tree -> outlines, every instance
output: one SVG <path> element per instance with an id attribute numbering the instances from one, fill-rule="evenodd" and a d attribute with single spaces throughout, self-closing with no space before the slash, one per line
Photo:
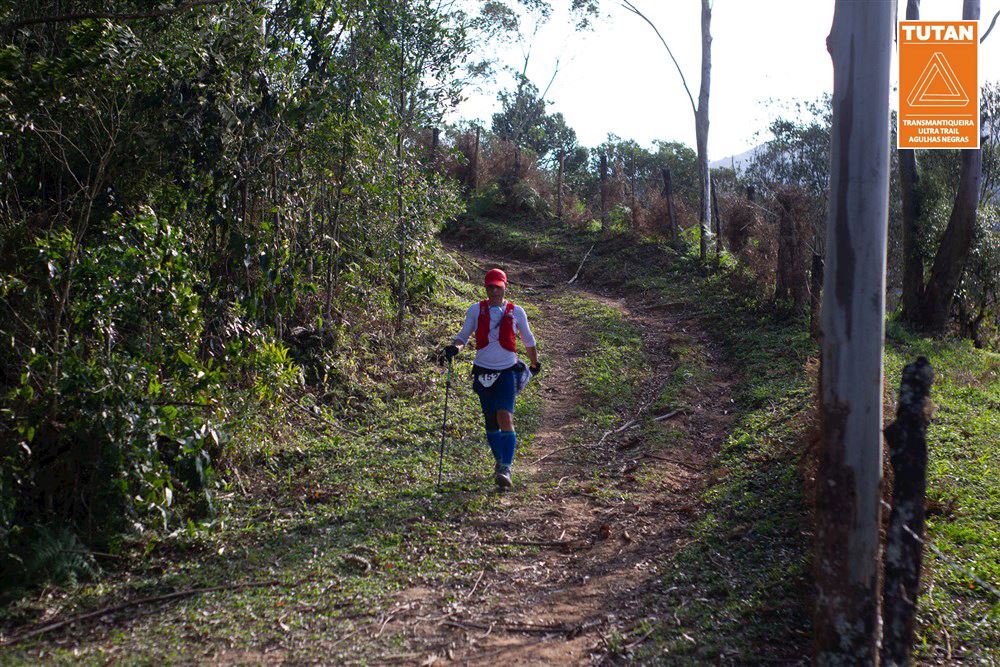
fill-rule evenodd
<path id="1" fill-rule="evenodd" d="M 880 500 L 882 436 L 882 358 L 884 334 L 884 301 L 889 173 L 889 74 L 895 19 L 895 2 L 838 0 L 828 44 L 834 67 L 833 112 L 829 219 L 827 225 L 827 265 L 824 279 L 820 449 L 817 474 L 815 662 L 820 665 L 877 664 Z"/>
<path id="2" fill-rule="evenodd" d="M 982 149 L 965 149 L 960 151 L 960 166 L 957 190 L 947 226 L 941 237 L 925 285 L 923 260 L 915 240 L 922 210 L 922 195 L 915 152 L 909 151 L 900 156 L 904 223 L 904 318 L 918 327 L 934 333 L 943 332 L 948 323 L 954 298 L 974 244 L 982 173 Z M 963 0 L 963 20 L 978 20 L 980 15 L 980 0 Z M 919 1 L 909 0 L 906 16 L 919 16 Z"/>
<path id="3" fill-rule="evenodd" d="M 711 180 L 708 162 L 709 111 L 712 39 L 710 30 L 712 7 L 709 0 L 701 0 L 701 74 L 698 103 L 696 104 L 680 67 L 669 46 L 656 25 L 629 0 L 622 0 L 622 6 L 646 22 L 654 31 L 667 51 L 681 78 L 682 84 L 690 102 L 695 121 L 700 193 L 699 212 L 700 231 L 699 240 L 701 262 L 705 262 L 707 257 L 707 239 L 711 234 L 710 228 L 712 216 L 711 205 Z"/>

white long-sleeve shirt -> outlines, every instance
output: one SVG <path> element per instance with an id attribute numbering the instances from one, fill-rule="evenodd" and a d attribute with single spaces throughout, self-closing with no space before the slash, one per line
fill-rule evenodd
<path id="1" fill-rule="evenodd" d="M 476 350 L 474 362 L 477 366 L 492 370 L 500 370 L 508 368 L 519 361 L 516 352 L 505 350 L 499 342 L 499 328 L 500 321 L 507 304 L 506 300 L 499 306 L 490 306 L 490 320 L 489 343 L 485 348 Z M 529 327 L 526 314 L 522 307 L 515 305 L 512 312 L 514 323 L 515 336 L 520 333 L 523 344 L 527 347 L 533 347 L 537 344 Z M 465 321 L 455 340 L 465 345 L 477 330 L 480 308 L 479 303 L 474 303 L 467 310 Z"/>

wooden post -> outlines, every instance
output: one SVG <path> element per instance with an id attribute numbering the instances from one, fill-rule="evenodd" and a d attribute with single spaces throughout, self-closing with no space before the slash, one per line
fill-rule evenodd
<path id="1" fill-rule="evenodd" d="M 814 239 L 814 246 L 812 251 L 810 275 L 810 333 L 813 339 L 817 341 L 821 341 L 820 315 L 822 286 L 823 282 L 824 261 L 822 255 L 815 246 L 818 239 Z"/>
<path id="2" fill-rule="evenodd" d="M 562 221 L 563 217 L 563 190 L 564 168 L 564 161 L 565 155 L 563 150 L 560 150 L 558 161 L 557 189 L 556 198 L 556 207 L 557 219 Z"/>
<path id="3" fill-rule="evenodd" d="M 636 168 L 635 155 L 631 156 L 629 180 L 630 184 L 630 198 L 631 218 L 633 231 L 638 232 L 639 227 L 638 208 L 638 202 L 636 192 Z"/>
<path id="4" fill-rule="evenodd" d="M 884 631 L 881 654 L 882 665 L 910 665 L 914 634 L 914 622 L 922 558 L 922 543 L 924 532 L 924 505 L 926 489 L 927 456 L 926 433 L 928 421 L 923 409 L 933 381 L 933 371 L 925 356 L 905 367 L 902 374 L 896 420 L 885 429 L 893 473 L 892 507 L 887 535 L 883 596 L 884 614 Z"/>
<path id="5" fill-rule="evenodd" d="M 601 219 L 601 228 L 602 232 L 607 231 L 608 217 L 607 194 L 608 159 L 606 153 L 601 153 L 599 164 Z"/>
<path id="6" fill-rule="evenodd" d="M 831 33 L 827 40 L 834 72 L 829 212 L 827 227 L 827 252 L 821 320 L 823 333 L 820 414 L 820 446 L 816 483 L 816 585 L 814 625 L 815 665 L 877 665 L 877 644 L 880 631 L 879 602 L 879 541 L 882 457 L 882 367 L 889 170 L 889 75 L 897 3 L 883 0 L 837 0 Z"/>
<path id="7" fill-rule="evenodd" d="M 715 238 L 715 261 L 716 269 L 720 268 L 721 262 L 720 256 L 721 246 L 721 220 L 719 214 L 718 202 L 714 184 L 714 181 L 711 185 L 711 195 L 713 214 L 713 218 Z"/>
<path id="8" fill-rule="evenodd" d="M 479 151 L 480 153 L 480 138 L 481 128 L 476 125 L 476 135 L 473 155 L 471 163 L 471 190 L 475 191 L 478 187 Z"/>
<path id="9" fill-rule="evenodd" d="M 663 193 L 666 200 L 667 208 L 667 222 L 670 230 L 672 242 L 677 245 L 679 241 L 679 224 L 677 220 L 672 193 L 672 185 L 671 172 L 668 167 L 663 167 L 661 170 L 663 181 Z"/>

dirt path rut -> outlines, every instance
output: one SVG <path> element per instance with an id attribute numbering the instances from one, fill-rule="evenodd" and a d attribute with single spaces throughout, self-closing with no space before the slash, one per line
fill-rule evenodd
<path id="1" fill-rule="evenodd" d="M 698 517 L 698 493 L 708 479 L 710 462 L 727 430 L 729 395 L 734 381 L 693 314 L 647 302 L 642 295 L 616 295 L 587 291 L 546 275 L 540 281 L 538 268 L 507 261 L 504 265 L 513 285 L 522 285 L 521 296 L 542 312 L 532 325 L 541 333 L 544 370 L 542 419 L 529 454 L 521 455 L 515 466 L 516 491 L 504 495 L 497 509 L 487 517 L 461 524 L 454 536 L 459 543 L 491 546 L 497 553 L 492 567 L 486 567 L 470 589 L 460 590 L 415 588 L 402 592 L 392 612 L 381 619 L 379 632 L 394 635 L 407 648 L 378 656 L 380 661 L 410 664 L 591 664 L 620 660 L 647 637 L 648 596 L 655 595 L 663 570 L 686 539 L 688 525 Z M 580 418 L 588 403 L 578 376 L 581 358 L 593 351 L 593 335 L 561 305 L 567 293 L 614 308 L 640 330 L 650 367 L 642 394 L 655 398 L 678 367 L 679 350 L 700 350 L 713 381 L 687 387 L 684 410 L 661 410 L 660 420 L 641 404 L 606 430 L 596 430 Z M 649 444 L 649 428 L 670 429 L 669 446 Z M 466 254 L 472 272 L 486 261 Z"/>

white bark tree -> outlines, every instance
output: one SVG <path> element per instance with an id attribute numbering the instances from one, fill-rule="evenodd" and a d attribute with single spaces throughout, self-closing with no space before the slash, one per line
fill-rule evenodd
<path id="1" fill-rule="evenodd" d="M 701 262 L 706 261 L 708 238 L 711 234 L 711 183 L 707 152 L 709 131 L 709 113 L 711 66 L 711 49 L 712 39 L 710 30 L 712 13 L 712 7 L 709 0 L 701 0 L 701 76 L 698 100 L 697 105 L 687 83 L 682 70 L 671 49 L 655 24 L 629 0 L 621 0 L 622 6 L 646 22 L 654 31 L 667 51 L 680 76 L 682 84 L 690 102 L 695 121 L 696 139 L 696 146 L 699 168 L 700 203 L 699 216 L 700 228 L 699 241 Z"/>
<path id="2" fill-rule="evenodd" d="M 827 41 L 834 68 L 833 119 L 831 142 L 830 196 L 822 313 L 821 442 L 817 481 L 817 515 L 815 664 L 821 665 L 878 664 L 877 643 L 879 635 L 879 540 L 882 458 L 882 412 L 884 309 L 889 177 L 889 72 L 896 13 L 895 0 L 837 0 L 832 29 Z"/>

